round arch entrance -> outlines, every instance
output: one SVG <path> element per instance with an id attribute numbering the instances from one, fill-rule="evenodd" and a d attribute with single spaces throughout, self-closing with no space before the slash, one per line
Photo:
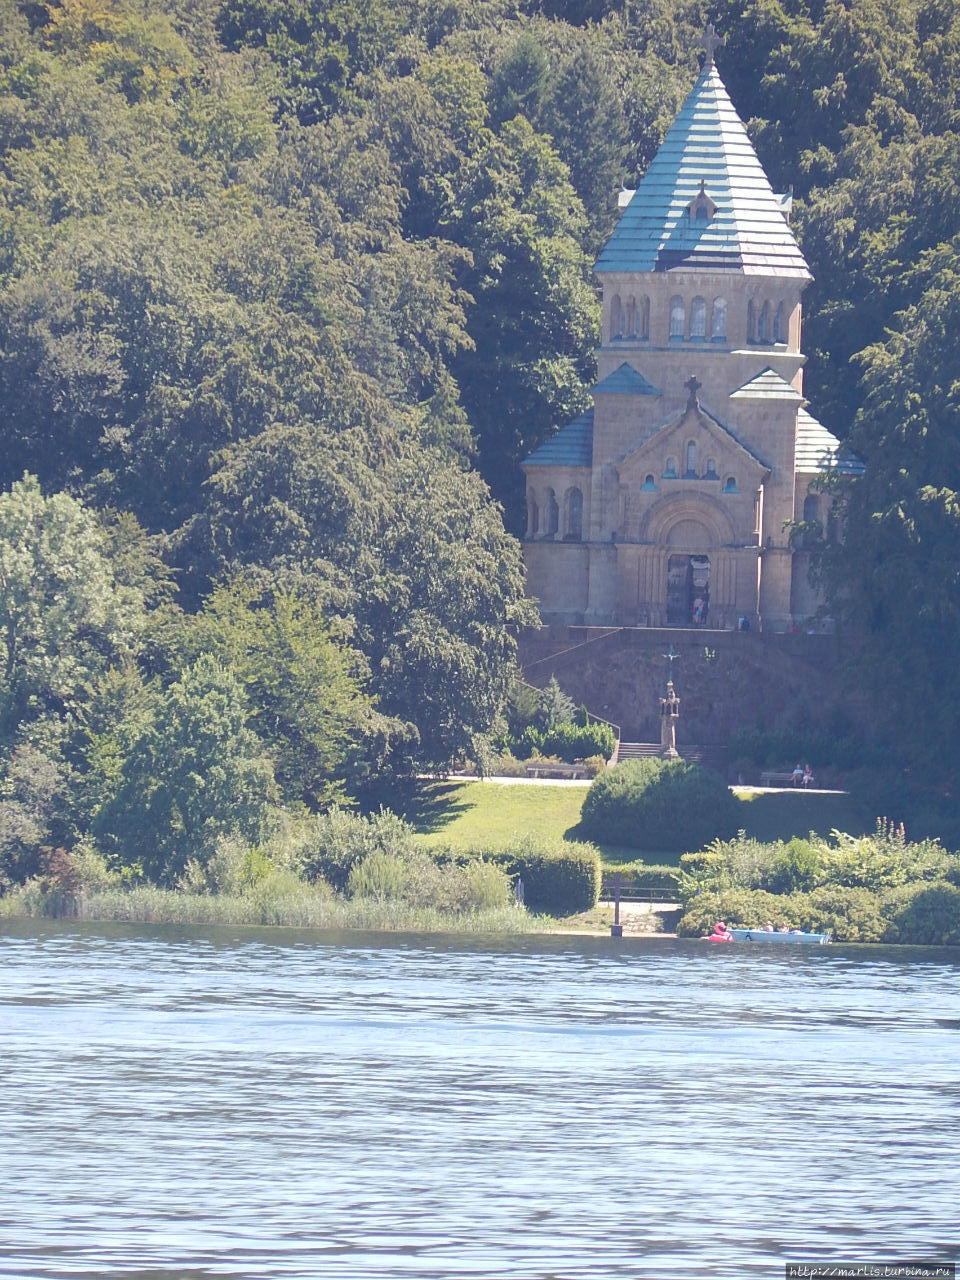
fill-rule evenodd
<path id="1" fill-rule="evenodd" d="M 667 625 L 679 627 L 705 625 L 709 613 L 710 595 L 710 558 L 704 554 L 671 554 L 667 561 L 667 598 L 666 603 Z"/>
<path id="2" fill-rule="evenodd" d="M 689 512 L 686 516 L 673 523 L 667 535 L 669 553 L 667 559 L 666 610 L 668 626 L 682 627 L 704 625 L 709 614 L 711 565 L 707 550 L 717 543 L 715 534 Z"/>

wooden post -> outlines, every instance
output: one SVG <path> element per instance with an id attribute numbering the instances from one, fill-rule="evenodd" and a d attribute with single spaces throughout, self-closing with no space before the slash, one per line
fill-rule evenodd
<path id="1" fill-rule="evenodd" d="M 620 922 L 620 898 L 621 872 L 616 872 L 614 882 L 614 895 L 615 917 L 611 930 L 611 937 L 623 937 L 623 928 Z"/>

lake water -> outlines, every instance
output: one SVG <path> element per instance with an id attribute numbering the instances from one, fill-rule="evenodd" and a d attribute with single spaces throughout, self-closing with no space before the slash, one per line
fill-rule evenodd
<path id="1" fill-rule="evenodd" d="M 341 1280 L 584 1280 L 591 1278 L 783 1277 L 785 1260 L 955 1260 L 960 1252 L 960 959 L 947 953 L 866 948 L 721 948 L 681 941 L 546 938 L 505 940 L 0 922 L 0 1277 Z"/>

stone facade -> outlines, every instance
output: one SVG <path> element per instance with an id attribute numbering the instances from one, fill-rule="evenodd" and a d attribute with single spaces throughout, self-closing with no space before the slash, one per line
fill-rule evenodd
<path id="1" fill-rule="evenodd" d="M 820 603 L 808 579 L 808 555 L 796 547 L 790 525 L 799 520 L 828 521 L 828 498 L 817 489 L 817 478 L 826 468 L 852 465 L 838 458 L 838 441 L 807 412 L 802 392 L 801 294 L 811 277 L 788 224 L 789 198 L 774 195 L 710 59 L 637 191 L 620 197 L 624 215 L 596 265 L 603 292 L 602 330 L 592 410 L 562 429 L 525 461 L 528 518 L 525 551 L 529 589 L 547 622 L 651 627 L 700 625 L 718 629 L 788 630 L 814 613 Z"/>

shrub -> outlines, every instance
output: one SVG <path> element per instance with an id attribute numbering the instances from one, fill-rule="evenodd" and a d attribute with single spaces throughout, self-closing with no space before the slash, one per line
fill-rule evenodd
<path id="1" fill-rule="evenodd" d="M 883 896 L 882 906 L 889 923 L 883 940 L 907 944 L 960 945 L 960 886 L 941 881 L 933 883 L 916 883 L 891 891 Z"/>
<path id="2" fill-rule="evenodd" d="M 627 847 L 684 851 L 700 848 L 715 837 L 726 837 L 735 833 L 740 812 L 739 804 L 719 774 L 681 760 L 672 761 L 648 758 L 626 761 L 607 770 L 592 782 L 582 808 L 581 829 L 592 839 Z"/>
<path id="3" fill-rule="evenodd" d="M 511 899 L 511 888 L 508 876 L 504 869 L 480 858 L 474 858 L 466 862 L 447 861 L 442 863 L 425 851 L 418 849 L 410 853 L 390 854 L 378 849 L 353 866 L 349 874 L 347 889 L 350 897 L 375 899 L 380 902 L 403 901 L 413 906 L 457 913 L 474 912 L 507 906 Z"/>
<path id="4" fill-rule="evenodd" d="M 391 811 L 381 809 L 379 813 L 369 818 L 355 815 L 334 806 L 327 814 L 317 817 L 303 834 L 296 867 L 308 880 L 325 879 L 337 892 L 346 889 L 352 868 L 374 852 L 400 856 L 410 856 L 417 850 L 414 829 Z"/>
<path id="5" fill-rule="evenodd" d="M 886 924 L 881 913 L 881 903 L 879 895 L 863 887 L 837 885 L 821 886 L 808 894 L 794 895 L 793 901 L 797 926 L 813 932 L 828 932 L 837 941 L 864 942 L 878 942 L 885 936 Z"/>
<path id="6" fill-rule="evenodd" d="M 486 776 L 495 777 L 526 777 L 526 771 L 525 764 L 508 752 L 498 755 L 491 756 L 484 764 L 484 772 Z"/>
<path id="7" fill-rule="evenodd" d="M 350 897 L 370 897 L 382 902 L 388 899 L 403 898 L 408 878 L 407 865 L 402 857 L 377 849 L 352 866 L 348 876 L 347 891 Z"/>
<path id="8" fill-rule="evenodd" d="M 728 841 L 714 840 L 704 851 L 684 854 L 681 859 L 683 895 L 687 898 L 705 889 L 717 891 L 729 888 L 761 889 L 776 894 L 783 894 L 813 887 L 816 883 L 820 862 L 820 848 L 811 840 L 792 839 L 789 843 L 765 843 L 747 835 L 742 829 L 734 839 Z"/>
<path id="9" fill-rule="evenodd" d="M 561 722 L 543 730 L 530 726 L 523 735 L 523 743 L 531 752 L 536 751 L 544 755 L 554 755 L 568 763 L 590 756 L 601 756 L 605 761 L 611 757 L 617 744 L 613 729 L 605 723 L 593 722 L 581 725 L 570 722 Z"/>
<path id="10" fill-rule="evenodd" d="M 651 888 L 666 889 L 679 893 L 681 870 L 676 866 L 631 862 L 627 863 L 605 864 L 603 870 L 603 881 L 612 892 L 615 876 L 620 875 L 620 887 L 625 892 Z"/>
<path id="11" fill-rule="evenodd" d="M 502 867 L 514 882 L 523 880 L 524 905 L 531 911 L 558 916 L 565 916 L 592 909 L 598 901 L 601 881 L 600 853 L 591 845 L 559 842 L 552 846 L 538 846 L 530 839 L 521 839 L 504 849 L 487 854 L 488 859 Z"/>
<path id="12" fill-rule="evenodd" d="M 840 884 L 863 887 L 879 891 L 915 880 L 936 880 L 945 878 L 953 859 L 935 840 L 924 840 L 912 843 L 907 841 L 904 826 L 878 818 L 875 831 L 871 836 L 853 837 L 836 831 L 832 833 L 834 846 L 824 848 L 822 874 L 824 879 Z"/>
<path id="13" fill-rule="evenodd" d="M 761 926 L 770 921 L 776 928 L 797 923 L 792 910 L 792 899 L 758 890 L 728 889 L 721 891 L 705 892 L 692 899 L 686 906 L 677 928 L 678 936 L 699 937 L 708 935 L 716 922 L 722 919 L 728 926 L 747 927 Z"/>

